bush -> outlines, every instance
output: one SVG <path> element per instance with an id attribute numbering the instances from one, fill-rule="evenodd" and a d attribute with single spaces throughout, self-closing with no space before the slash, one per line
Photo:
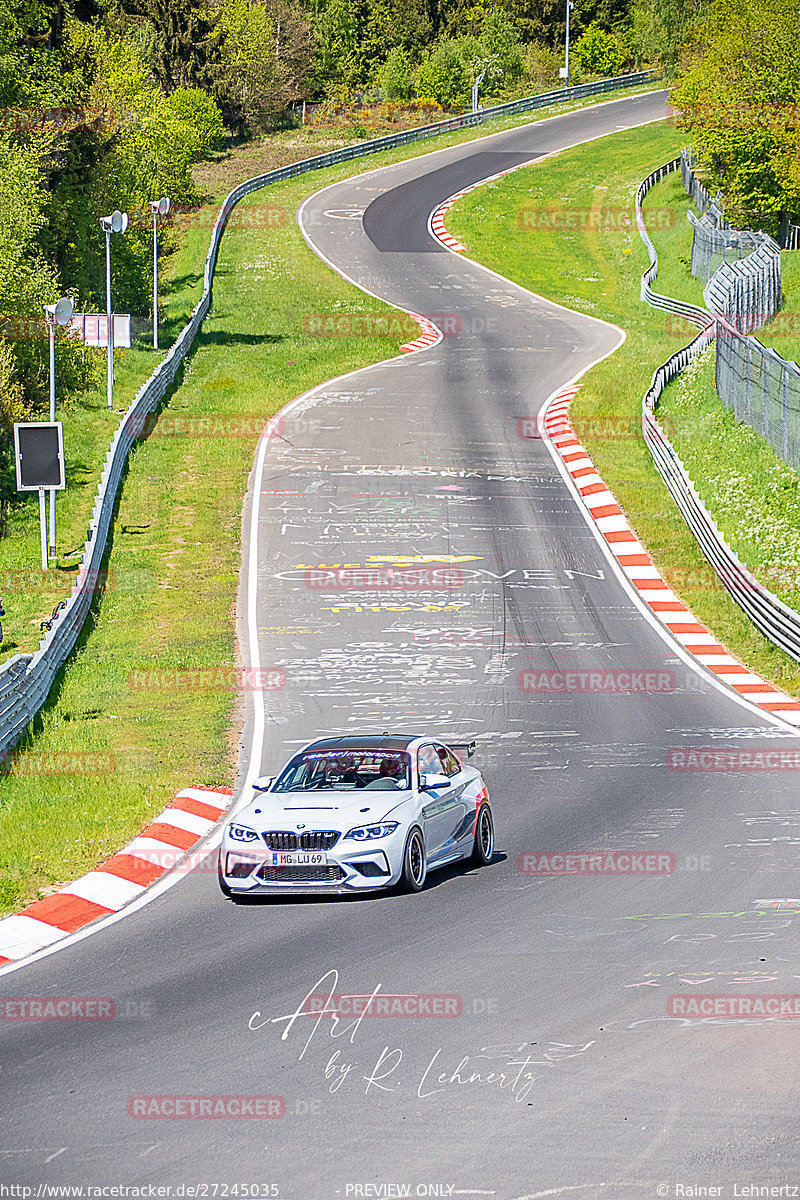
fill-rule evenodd
<path id="1" fill-rule="evenodd" d="M 599 25 L 592 23 L 574 45 L 573 55 L 578 66 L 589 75 L 613 76 L 619 73 L 625 60 L 625 53 L 617 37 L 612 33 L 602 30 Z"/>
<path id="2" fill-rule="evenodd" d="M 411 63 L 408 56 L 403 48 L 398 46 L 392 49 L 378 73 L 378 82 L 386 101 L 401 101 L 408 100 L 411 94 L 413 79 L 413 73 Z"/>
<path id="3" fill-rule="evenodd" d="M 224 129 L 221 112 L 215 101 L 211 96 L 197 88 L 179 88 L 166 97 L 165 108 L 184 125 L 191 127 L 197 135 L 199 144 L 198 153 L 203 156 L 222 147 L 224 139 Z"/>
<path id="4" fill-rule="evenodd" d="M 453 39 L 445 38 L 435 48 L 420 64 L 415 73 L 414 83 L 417 96 L 422 99 L 432 99 L 445 108 L 462 106 L 467 102 L 472 81 L 468 76 L 461 43 L 468 39 Z"/>
<path id="5" fill-rule="evenodd" d="M 555 89 L 563 85 L 558 72 L 563 63 L 563 53 L 541 43 L 534 42 L 527 46 L 522 66 L 522 85 L 526 94 L 534 94 Z"/>

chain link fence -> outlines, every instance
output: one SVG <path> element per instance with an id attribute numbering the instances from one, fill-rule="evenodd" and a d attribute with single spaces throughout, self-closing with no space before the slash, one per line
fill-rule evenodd
<path id="1" fill-rule="evenodd" d="M 658 404 L 665 386 L 716 338 L 717 385 L 720 396 L 779 450 L 776 440 L 787 453 L 781 454 L 788 462 L 800 443 L 800 369 L 761 345 L 754 337 L 742 334 L 721 317 L 654 293 L 650 285 L 658 271 L 657 255 L 645 227 L 641 204 L 648 190 L 665 175 L 684 165 L 676 158 L 646 178 L 636 194 L 636 221 L 651 261 L 642 278 L 641 299 L 659 308 L 680 312 L 702 328 L 695 338 L 657 369 L 642 403 L 642 432 L 654 463 L 703 553 L 714 568 L 725 588 L 762 634 L 800 663 L 800 616 L 758 581 L 728 544 L 694 486 L 678 454 L 657 419 Z"/>
<path id="2" fill-rule="evenodd" d="M 693 226 L 692 273 L 700 275 L 718 259 L 720 264 L 710 278 L 703 294 L 706 306 L 717 318 L 715 387 L 721 400 L 736 416 L 766 438 L 780 458 L 800 473 L 800 368 L 749 334 L 763 326 L 781 307 L 781 249 L 775 240 L 763 233 L 733 230 L 721 217 L 721 205 L 713 200 L 700 219 L 688 213 Z M 703 203 L 708 193 L 694 176 L 694 158 L 686 148 L 681 153 L 681 173 L 686 190 L 695 203 Z"/>
<path id="3" fill-rule="evenodd" d="M 762 345 L 756 338 L 743 336 L 725 321 L 719 321 L 717 336 L 715 385 L 720 398 L 728 409 L 732 409 L 739 420 L 745 422 L 767 440 L 781 459 L 800 473 L 800 369 L 796 363 L 784 359 L 773 350 Z"/>
<path id="4" fill-rule="evenodd" d="M 704 302 L 709 311 L 723 318 L 740 333 L 746 334 L 762 327 L 780 309 L 782 298 L 781 267 L 781 250 L 769 235 L 760 235 L 761 239 L 756 249 L 740 260 L 720 266 L 711 278 L 703 293 Z M 749 232 L 739 234 L 741 239 L 750 236 Z"/>
<path id="5" fill-rule="evenodd" d="M 690 149 L 685 147 L 681 152 L 681 174 L 684 188 L 702 215 L 698 218 L 694 213 L 688 211 L 687 216 L 693 227 L 693 238 L 691 260 L 691 272 L 694 277 L 709 282 L 719 270 L 735 264 L 761 250 L 778 261 L 778 274 L 780 269 L 780 247 L 769 235 L 756 231 L 733 229 L 724 217 L 723 204 L 719 194 L 713 198 L 695 174 L 696 159 Z M 770 317 L 780 305 L 780 280 L 778 275 L 778 289 Z M 731 286 L 736 286 L 735 276 Z M 712 311 L 719 311 L 711 304 Z"/>

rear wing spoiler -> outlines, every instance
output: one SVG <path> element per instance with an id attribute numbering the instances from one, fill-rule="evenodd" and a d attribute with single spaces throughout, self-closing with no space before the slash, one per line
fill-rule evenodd
<path id="1" fill-rule="evenodd" d="M 476 740 L 474 739 L 468 742 L 452 742 L 448 743 L 449 747 L 462 759 L 472 757 L 476 749 Z"/>

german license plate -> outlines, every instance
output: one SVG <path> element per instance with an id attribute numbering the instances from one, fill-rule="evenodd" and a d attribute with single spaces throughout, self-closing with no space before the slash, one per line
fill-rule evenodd
<path id="1" fill-rule="evenodd" d="M 327 865 L 327 855 L 323 852 L 273 852 L 271 858 L 271 865 L 276 866 L 302 865 L 307 866 L 322 866 Z"/>

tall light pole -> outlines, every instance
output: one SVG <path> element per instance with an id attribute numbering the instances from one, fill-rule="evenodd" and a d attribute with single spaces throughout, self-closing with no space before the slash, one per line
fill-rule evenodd
<path id="1" fill-rule="evenodd" d="M 73 298 L 62 298 L 55 304 L 43 306 L 49 333 L 49 421 L 55 423 L 55 352 L 54 347 L 56 326 L 66 326 L 72 318 L 74 307 Z M 49 555 L 54 558 L 56 551 L 55 490 L 51 488 L 49 492 Z"/>
<path id="2" fill-rule="evenodd" d="M 107 395 L 108 409 L 112 408 L 113 381 L 114 377 L 113 366 L 113 321 L 111 297 L 110 237 L 112 232 L 117 233 L 124 233 L 128 226 L 128 214 L 115 209 L 113 214 L 99 219 L 106 236 L 106 299 L 108 356 L 107 361 Z"/>
<path id="3" fill-rule="evenodd" d="M 570 75 L 569 62 L 570 34 L 570 15 L 571 11 L 574 6 L 574 0 L 566 0 L 566 28 L 565 51 L 565 66 L 563 70 L 563 77 L 565 81 L 565 87 L 569 87 L 569 79 Z"/>
<path id="4" fill-rule="evenodd" d="M 170 210 L 171 200 L 166 196 L 158 200 L 149 202 L 153 218 L 153 349 L 158 351 L 158 296 L 157 273 L 157 216 L 166 216 Z"/>

